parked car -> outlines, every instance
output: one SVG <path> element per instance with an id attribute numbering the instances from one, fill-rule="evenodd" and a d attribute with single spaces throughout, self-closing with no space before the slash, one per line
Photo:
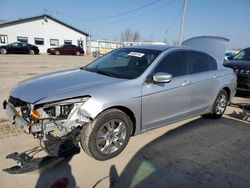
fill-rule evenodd
<path id="1" fill-rule="evenodd" d="M 220 118 L 226 110 L 227 105 L 234 95 L 236 88 L 236 76 L 233 70 L 223 66 L 224 50 L 228 40 L 220 37 L 197 37 L 185 41 L 182 46 L 151 45 L 126 47 L 115 50 L 105 55 L 82 68 L 61 71 L 32 78 L 21 82 L 11 91 L 9 99 L 3 103 L 9 120 L 16 126 L 22 128 L 24 132 L 32 134 L 43 142 L 46 149 L 52 144 L 56 145 L 66 140 L 80 141 L 83 150 L 92 157 L 98 160 L 106 160 L 117 156 L 125 147 L 129 141 L 130 136 L 185 119 L 201 115 L 212 118 Z"/>
<path id="2" fill-rule="evenodd" d="M 15 42 L 7 45 L 1 46 L 0 47 L 0 53 L 3 54 L 11 53 L 14 54 L 31 54 L 31 55 L 35 54 L 39 54 L 39 48 L 36 46 L 31 44 L 19 42 Z"/>
<path id="3" fill-rule="evenodd" d="M 233 52 L 226 52 L 224 56 L 224 60 L 228 60 L 228 58 L 232 57 L 236 54 Z"/>
<path id="4" fill-rule="evenodd" d="M 225 61 L 224 64 L 224 66 L 229 67 L 233 69 L 237 75 L 237 90 L 240 91 L 245 92 L 248 94 L 250 94 L 250 47 L 240 51 L 239 53 L 232 57 L 229 57 L 228 60 L 230 61 Z"/>
<path id="5" fill-rule="evenodd" d="M 62 46 L 50 48 L 47 49 L 47 53 L 54 55 L 76 55 L 78 56 L 84 54 L 84 50 L 80 47 L 73 45 L 62 45 Z"/>

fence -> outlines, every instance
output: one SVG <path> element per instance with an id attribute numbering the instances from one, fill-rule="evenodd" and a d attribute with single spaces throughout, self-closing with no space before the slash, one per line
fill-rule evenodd
<path id="1" fill-rule="evenodd" d="M 103 55 L 115 49 L 122 47 L 138 45 L 155 44 L 164 44 L 165 46 L 165 43 L 159 42 L 123 42 L 119 41 L 101 40 L 92 40 L 87 43 L 87 45 L 88 53 L 91 54 L 96 57 L 100 55 Z"/>

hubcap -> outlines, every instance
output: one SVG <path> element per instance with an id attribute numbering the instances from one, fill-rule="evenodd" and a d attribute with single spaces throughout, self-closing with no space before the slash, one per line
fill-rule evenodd
<path id="1" fill-rule="evenodd" d="M 221 115 L 224 111 L 226 107 L 227 103 L 227 100 L 225 95 L 223 94 L 222 94 L 217 98 L 216 103 L 215 111 L 217 115 Z"/>
<path id="2" fill-rule="evenodd" d="M 121 148 L 125 141 L 126 136 L 127 134 L 126 127 L 125 123 L 121 120 L 117 119 L 112 119 L 104 124 L 99 131 L 97 135 L 96 142 L 98 149 L 100 152 L 107 155 L 113 153 Z"/>

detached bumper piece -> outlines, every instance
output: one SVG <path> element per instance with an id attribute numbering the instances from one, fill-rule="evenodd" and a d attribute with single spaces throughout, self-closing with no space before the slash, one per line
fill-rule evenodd
<path id="1" fill-rule="evenodd" d="M 23 132 L 29 134 L 30 130 L 29 132 L 30 124 L 21 117 L 20 118 L 20 114 L 18 113 L 13 105 L 13 104 L 10 103 L 6 101 L 4 101 L 3 106 L 3 107 L 5 110 L 5 112 L 8 118 L 13 125 L 15 124 L 15 125 L 23 130 Z"/>
<path id="2" fill-rule="evenodd" d="M 244 120 L 248 120 L 249 117 L 250 119 L 250 105 L 248 104 L 244 105 L 241 106 L 241 107 L 243 111 L 243 113 L 245 116 Z"/>
<path id="3" fill-rule="evenodd" d="M 57 155 L 48 155 L 43 157 L 35 158 L 34 156 L 38 153 L 42 151 L 44 151 L 48 152 L 47 149 L 41 146 L 36 147 L 22 153 L 19 153 L 15 152 L 6 156 L 6 159 L 12 159 L 16 161 L 17 165 L 10 168 L 3 169 L 3 172 L 4 171 L 10 174 L 20 174 L 30 172 L 36 170 L 42 170 L 48 168 L 50 168 L 54 166 L 65 159 L 74 155 L 80 153 L 80 148 L 77 143 L 76 143 L 71 140 L 66 140 L 65 142 L 61 143 L 62 144 L 56 147 Z M 49 145 L 51 149 L 55 143 L 53 145 Z"/>

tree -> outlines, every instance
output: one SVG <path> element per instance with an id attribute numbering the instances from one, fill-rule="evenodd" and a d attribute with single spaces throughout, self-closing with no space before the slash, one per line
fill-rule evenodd
<path id="1" fill-rule="evenodd" d="M 121 41 L 126 42 L 137 42 L 141 40 L 141 37 L 139 32 L 137 31 L 133 32 L 130 28 L 128 28 L 123 32 L 121 34 Z"/>

